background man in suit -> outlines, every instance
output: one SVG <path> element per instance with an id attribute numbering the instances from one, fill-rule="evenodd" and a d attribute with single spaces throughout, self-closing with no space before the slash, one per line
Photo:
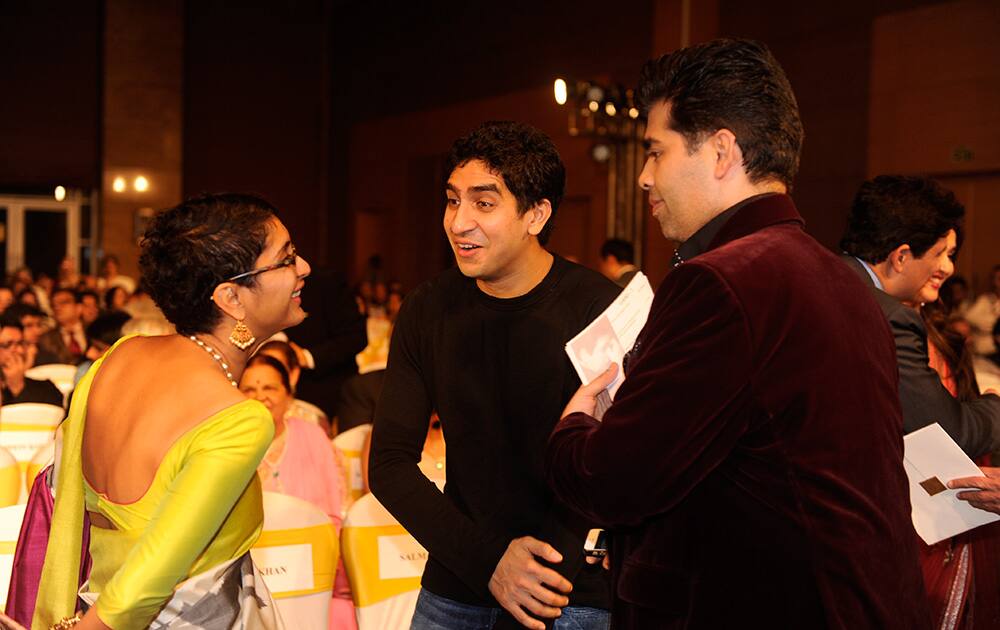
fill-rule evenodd
<path id="1" fill-rule="evenodd" d="M 639 178 L 665 237 L 679 242 L 674 267 L 657 292 L 645 326 L 625 363 L 625 379 L 602 421 L 593 417 L 596 395 L 614 378 L 614 366 L 574 396 L 549 441 L 548 478 L 559 498 L 612 531 L 610 553 L 614 592 L 613 622 L 616 628 L 929 628 L 902 456 L 894 345 L 871 294 L 856 276 L 803 230 L 802 220 L 787 192 L 798 167 L 803 132 L 794 95 L 782 69 L 763 44 L 742 40 L 719 40 L 681 50 L 646 64 L 638 91 L 647 116 L 647 160 Z"/>
<path id="2" fill-rule="evenodd" d="M 363 350 L 367 342 L 365 319 L 358 311 L 348 284 L 341 274 L 329 269 L 313 271 L 301 293 L 303 311 L 307 313 L 306 319 L 300 324 L 285 331 L 298 355 L 302 373 L 296 392 L 296 396 L 321 408 L 332 422 L 337 415 L 341 387 L 345 380 L 358 372 L 354 356 Z"/>
<path id="3" fill-rule="evenodd" d="M 970 401 L 960 401 L 945 388 L 938 373 L 929 366 L 927 330 L 918 307 L 923 303 L 937 301 L 940 285 L 951 275 L 964 209 L 951 192 L 929 179 L 903 176 L 880 176 L 862 184 L 854 200 L 846 232 L 839 245 L 846 254 L 843 259 L 872 290 L 894 334 L 899 371 L 899 389 L 903 413 L 903 431 L 907 434 L 937 421 L 972 459 L 988 453 L 1000 446 L 1000 397 L 992 394 Z"/>
<path id="4" fill-rule="evenodd" d="M 77 364 L 82 360 L 88 344 L 86 337 L 82 320 L 82 307 L 79 296 L 75 290 L 69 288 L 59 287 L 52 292 L 51 303 L 56 326 L 51 330 L 41 336 L 38 342 L 39 348 L 57 357 L 60 363 L 69 364 Z M 36 358 L 36 365 L 40 364 Z"/>
<path id="5" fill-rule="evenodd" d="M 630 242 L 620 239 L 607 239 L 601 247 L 601 260 L 599 264 L 599 271 L 620 286 L 625 287 L 639 270 L 634 264 L 634 247 Z"/>

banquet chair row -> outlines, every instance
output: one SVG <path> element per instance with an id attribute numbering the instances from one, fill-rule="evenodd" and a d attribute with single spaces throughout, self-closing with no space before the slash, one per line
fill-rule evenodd
<path id="1" fill-rule="evenodd" d="M 27 500 L 27 492 L 39 470 L 52 458 L 54 451 L 54 438 L 60 422 L 64 416 L 64 410 L 59 406 L 40 403 L 21 403 L 3 406 L 0 410 L 0 447 L 17 463 L 19 471 L 17 478 L 16 494 L 12 495 L 15 488 L 9 471 L 6 477 L 0 475 L 0 507 L 21 503 Z M 0 455 L 0 467 L 9 464 L 9 460 Z"/>

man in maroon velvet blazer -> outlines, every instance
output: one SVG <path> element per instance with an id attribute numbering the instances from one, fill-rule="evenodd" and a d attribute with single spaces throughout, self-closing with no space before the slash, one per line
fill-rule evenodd
<path id="1" fill-rule="evenodd" d="M 611 531 L 610 557 L 614 592 L 613 622 L 616 628 L 930 628 L 902 460 L 901 417 L 893 339 L 879 308 L 858 277 L 803 231 L 803 222 L 787 192 L 796 171 L 803 134 L 795 100 L 783 71 L 763 45 L 746 41 L 720 40 L 674 52 L 644 66 L 639 92 L 647 117 L 648 158 L 639 179 L 666 238 L 680 242 L 674 268 L 657 292 L 645 327 L 625 362 L 626 379 L 602 421 L 592 417 L 596 393 L 611 380 L 613 369 L 576 393 L 551 437 L 547 454 L 547 477 L 559 499 Z"/>

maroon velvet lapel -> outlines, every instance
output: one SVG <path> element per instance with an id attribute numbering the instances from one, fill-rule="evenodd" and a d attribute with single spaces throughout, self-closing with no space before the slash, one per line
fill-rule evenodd
<path id="1" fill-rule="evenodd" d="M 775 194 L 766 196 L 746 204 L 731 217 L 719 231 L 709 245 L 708 250 L 711 250 L 775 224 L 786 222 L 797 222 L 804 227 L 804 221 L 798 212 L 790 196 L 783 194 Z"/>

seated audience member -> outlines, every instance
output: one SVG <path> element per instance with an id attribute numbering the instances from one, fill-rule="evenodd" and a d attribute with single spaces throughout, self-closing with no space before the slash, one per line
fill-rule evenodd
<path id="1" fill-rule="evenodd" d="M 112 286 L 105 291 L 104 298 L 104 309 L 109 312 L 120 311 L 124 311 L 128 302 L 129 294 L 125 289 L 120 286 Z"/>
<path id="2" fill-rule="evenodd" d="M 42 335 L 38 342 L 40 347 L 56 355 L 60 363 L 71 364 L 77 364 L 82 360 L 87 344 L 81 313 L 82 309 L 77 292 L 68 288 L 61 287 L 52 292 L 51 303 L 56 324 L 55 328 Z"/>
<path id="3" fill-rule="evenodd" d="M 17 303 L 29 305 L 36 308 L 39 308 L 39 301 L 36 292 L 30 288 L 25 288 L 18 293 L 16 299 Z"/>
<path id="4" fill-rule="evenodd" d="M 97 280 L 95 276 L 88 274 L 80 274 L 78 284 L 77 291 L 81 292 L 91 292 L 96 295 L 98 291 Z"/>
<path id="5" fill-rule="evenodd" d="M 7 286 L 0 285 L 0 314 L 6 311 L 9 306 L 15 302 L 15 296 L 13 290 Z"/>
<path id="6" fill-rule="evenodd" d="M 952 259 L 965 209 L 951 193 L 932 181 L 922 178 L 895 176 L 880 176 L 863 184 L 854 201 L 847 230 L 840 244 L 847 255 L 844 259 L 872 289 L 894 333 L 899 367 L 899 387 L 904 423 L 904 434 L 937 422 L 972 459 L 987 454 L 1000 445 L 1000 397 L 993 392 L 975 400 L 961 401 L 952 396 L 931 367 L 927 347 L 927 329 L 916 305 L 937 300 L 940 285 L 954 270 Z"/>
<path id="7" fill-rule="evenodd" d="M 132 278 L 120 273 L 120 264 L 116 255 L 112 254 L 106 254 L 101 261 L 101 274 L 97 281 L 97 287 L 102 290 L 107 290 L 113 287 L 122 287 L 129 294 L 136 292 L 136 281 Z"/>
<path id="8" fill-rule="evenodd" d="M 608 239 L 603 244 L 600 251 L 601 259 L 598 270 L 608 278 L 624 288 L 639 270 L 634 264 L 634 248 L 630 242 L 620 239 Z"/>
<path id="9" fill-rule="evenodd" d="M 964 277 L 957 275 L 953 275 L 946 280 L 941 286 L 940 291 L 940 299 L 944 308 L 945 314 L 951 317 L 963 317 L 970 307 L 972 303 L 970 298 L 968 284 Z"/>
<path id="10" fill-rule="evenodd" d="M 78 367 L 74 382 L 78 382 L 92 365 L 98 359 L 115 343 L 124 336 L 122 331 L 124 326 L 131 318 L 126 312 L 111 312 L 102 314 L 85 328 L 89 344 L 85 354 L 86 358 Z"/>
<path id="11" fill-rule="evenodd" d="M 57 273 L 56 288 L 68 289 L 74 291 L 79 290 L 81 279 L 74 257 L 65 257 L 61 262 Z M 55 293 L 50 290 L 50 294 Z"/>
<path id="12" fill-rule="evenodd" d="M 979 296 L 965 314 L 965 317 L 973 327 L 973 338 L 974 348 L 977 353 L 983 355 L 989 355 L 997 351 L 999 347 L 994 342 L 991 332 L 995 324 L 1000 318 L 1000 265 L 995 265 L 992 270 L 991 276 L 992 282 L 992 290 L 984 293 Z"/>
<path id="13" fill-rule="evenodd" d="M 328 437 L 314 425 L 286 414 L 293 398 L 288 372 L 280 361 L 268 355 L 258 354 L 249 360 L 241 379 L 240 388 L 244 394 L 263 403 L 271 413 L 275 426 L 274 438 L 258 468 L 264 490 L 294 496 L 310 502 L 321 509 L 331 518 L 339 536 L 343 516 L 342 509 L 346 501 L 345 477 L 339 467 Z M 342 560 L 337 567 L 332 605 L 331 628 L 354 628 L 356 623 L 349 585 Z"/>
<path id="14" fill-rule="evenodd" d="M 297 354 L 288 342 L 277 340 L 271 340 L 262 345 L 258 351 L 258 354 L 270 356 L 281 362 L 288 372 L 292 392 L 296 392 L 301 372 L 301 368 L 299 364 Z M 331 423 L 325 413 L 317 406 L 305 401 L 296 398 L 289 404 L 288 416 L 308 421 L 321 427 L 328 435 L 332 435 Z"/>
<path id="15" fill-rule="evenodd" d="M 17 319 L 22 324 L 24 340 L 26 344 L 26 366 L 30 368 L 39 365 L 59 363 L 59 357 L 51 351 L 44 348 L 40 348 L 38 344 L 40 338 L 45 331 L 44 322 L 46 318 L 45 314 L 37 308 L 22 303 L 11 306 L 5 314 Z"/>
<path id="16" fill-rule="evenodd" d="M 33 288 L 34 282 L 31 270 L 27 267 L 21 267 L 14 271 L 10 276 L 10 285 L 15 294 L 19 296 L 23 290 Z"/>
<path id="17" fill-rule="evenodd" d="M 17 319 L 6 314 L 0 318 L 0 369 L 3 377 L 2 400 L 3 405 L 22 403 L 44 403 L 63 406 L 63 396 L 59 389 L 50 381 L 33 379 L 25 376 L 26 367 L 25 350 L 26 345 L 23 339 L 23 327 Z"/>
<path id="18" fill-rule="evenodd" d="M 91 290 L 81 290 L 78 297 L 81 308 L 81 313 L 80 318 L 85 328 L 95 321 L 98 317 L 101 311 L 100 299 L 97 293 Z"/>

